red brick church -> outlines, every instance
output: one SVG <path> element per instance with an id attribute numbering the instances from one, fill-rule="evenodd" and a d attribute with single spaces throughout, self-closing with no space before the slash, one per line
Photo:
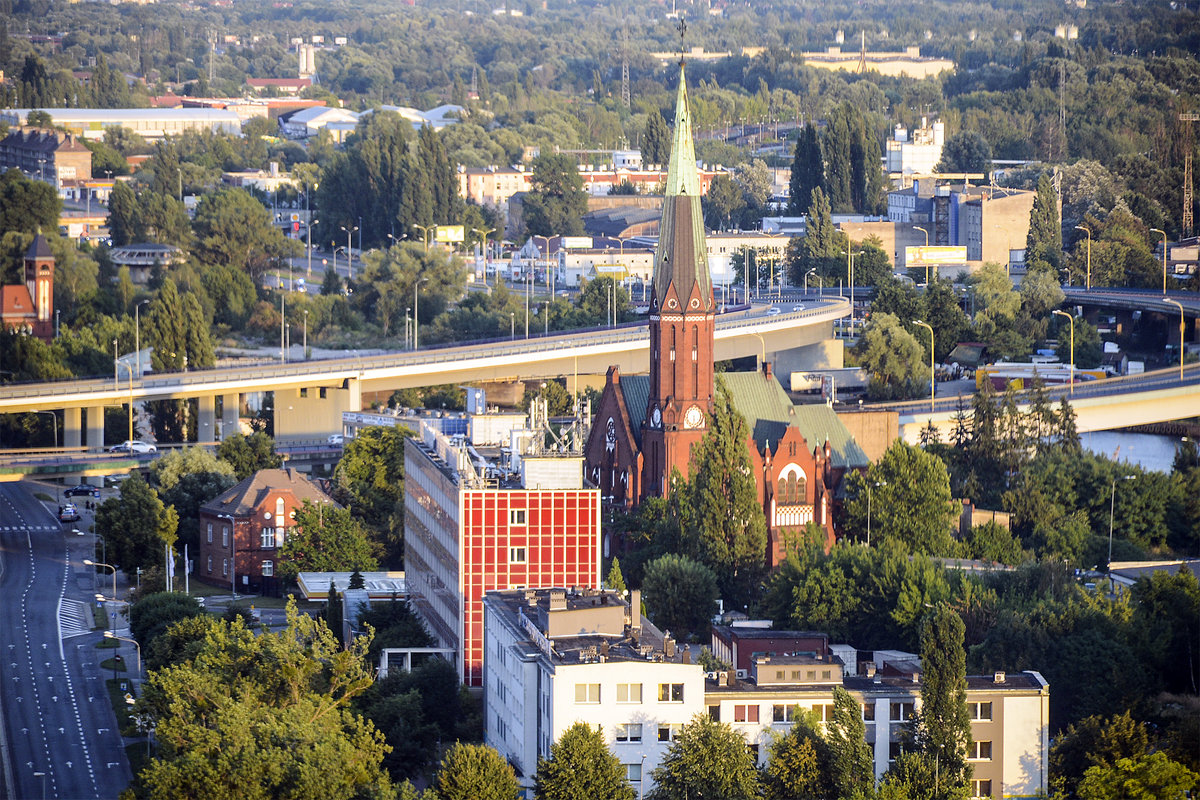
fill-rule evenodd
<path id="1" fill-rule="evenodd" d="M 54 316 L 53 293 L 55 258 L 45 237 L 38 232 L 24 258 L 24 283 L 0 286 L 0 324 L 4 329 L 14 332 L 34 336 L 48 342 L 54 337 Z"/>
<path id="2" fill-rule="evenodd" d="M 706 431 L 718 379 L 722 383 L 736 409 L 745 417 L 752 433 L 747 443 L 768 525 L 769 552 L 763 555 L 773 567 L 782 560 L 807 522 L 815 521 L 825 529 L 829 543 L 834 537 L 832 508 L 842 477 L 848 469 L 865 469 L 870 462 L 832 410 L 826 405 L 794 405 L 765 364 L 763 372 L 714 374 L 713 348 L 716 306 L 710 274 L 684 71 L 681 64 L 674 133 L 649 308 L 650 367 L 649 376 L 622 376 L 615 366 L 609 370 L 585 452 L 588 477 L 599 487 L 605 504 L 630 508 L 647 496 L 663 496 L 673 468 L 688 476 L 692 451 Z"/>

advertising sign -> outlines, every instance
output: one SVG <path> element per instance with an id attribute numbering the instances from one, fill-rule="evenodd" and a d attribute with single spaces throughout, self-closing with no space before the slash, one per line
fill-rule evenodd
<path id="1" fill-rule="evenodd" d="M 465 239 L 464 225 L 441 225 L 436 227 L 435 232 L 434 240 L 439 243 L 462 243 Z"/>
<path id="2" fill-rule="evenodd" d="M 958 265 L 966 264 L 967 259 L 966 246 L 909 246 L 905 248 L 906 266 L 911 267 L 917 266 Z"/>
<path id="3" fill-rule="evenodd" d="M 591 249 L 593 245 L 593 241 L 592 237 L 580 236 L 564 236 L 561 240 L 562 247 L 566 249 Z"/>

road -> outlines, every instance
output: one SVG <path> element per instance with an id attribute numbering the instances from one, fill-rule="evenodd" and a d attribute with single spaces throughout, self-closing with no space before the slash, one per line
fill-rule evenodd
<path id="1" fill-rule="evenodd" d="M 91 537 L 75 537 L 63 529 L 25 483 L 0 483 L 0 593 L 6 610 L 0 616 L 0 716 L 3 740 L 0 744 L 4 796 L 20 798 L 116 798 L 132 779 L 98 662 L 103 658 L 94 646 L 102 636 L 92 631 L 90 605 L 93 577 L 81 563 L 90 551 Z"/>

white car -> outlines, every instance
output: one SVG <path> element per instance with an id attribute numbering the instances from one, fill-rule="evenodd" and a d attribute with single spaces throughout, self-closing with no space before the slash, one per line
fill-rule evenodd
<path id="1" fill-rule="evenodd" d="M 156 445 L 136 440 L 129 440 L 109 448 L 109 453 L 122 453 L 143 454 L 156 453 L 157 449 Z"/>
<path id="2" fill-rule="evenodd" d="M 772 306 L 765 311 L 766 315 L 771 316 L 775 316 L 781 314 L 781 309 L 775 306 Z"/>
<path id="3" fill-rule="evenodd" d="M 344 444 L 344 434 L 330 434 L 327 440 L 329 445 L 336 445 L 340 446 Z"/>

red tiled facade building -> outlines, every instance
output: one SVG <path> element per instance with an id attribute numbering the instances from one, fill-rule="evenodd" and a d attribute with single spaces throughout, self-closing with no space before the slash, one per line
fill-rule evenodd
<path id="1" fill-rule="evenodd" d="M 0 286 L 0 322 L 4 329 L 33 336 L 48 342 L 54 335 L 54 310 L 53 299 L 55 259 L 46 239 L 39 233 L 35 237 L 24 258 L 24 271 L 25 283 Z"/>
<path id="2" fill-rule="evenodd" d="M 688 476 L 693 449 L 706 433 L 716 384 L 713 356 L 715 312 L 684 76 L 681 72 L 675 119 L 676 123 L 650 302 L 650 371 L 648 376 L 622 376 L 616 367 L 610 368 L 585 451 L 588 478 L 599 487 L 605 505 L 630 508 L 648 496 L 664 496 L 672 469 Z M 847 469 L 864 469 L 870 462 L 832 410 L 825 406 L 794 406 L 766 364 L 763 373 L 727 373 L 719 377 L 734 407 L 747 421 L 752 432 L 747 444 L 768 526 L 769 548 L 763 557 L 773 566 L 783 559 L 809 521 L 824 527 L 829 544 L 834 538 L 832 506 L 838 484 Z"/>
<path id="3" fill-rule="evenodd" d="M 459 675 L 468 686 L 482 686 L 483 669 L 483 598 L 487 591 L 537 587 L 600 586 L 600 492 L 583 486 L 581 454 L 525 449 L 519 457 L 520 467 L 514 470 L 502 465 L 507 477 L 491 480 L 481 475 L 465 449 L 423 420 L 418 435 L 405 441 L 405 559 L 407 587 L 417 610 L 441 645 L 455 650 Z M 480 445 L 474 454 L 496 455 Z"/>
<path id="4" fill-rule="evenodd" d="M 314 504 L 328 503 L 337 506 L 317 483 L 293 469 L 262 469 L 199 508 L 200 545 L 193 575 L 202 582 L 232 589 L 236 581 L 236 591 L 277 595 L 281 587 L 275 574 L 279 563 L 279 551 L 295 526 L 295 510 L 308 501 Z"/>

